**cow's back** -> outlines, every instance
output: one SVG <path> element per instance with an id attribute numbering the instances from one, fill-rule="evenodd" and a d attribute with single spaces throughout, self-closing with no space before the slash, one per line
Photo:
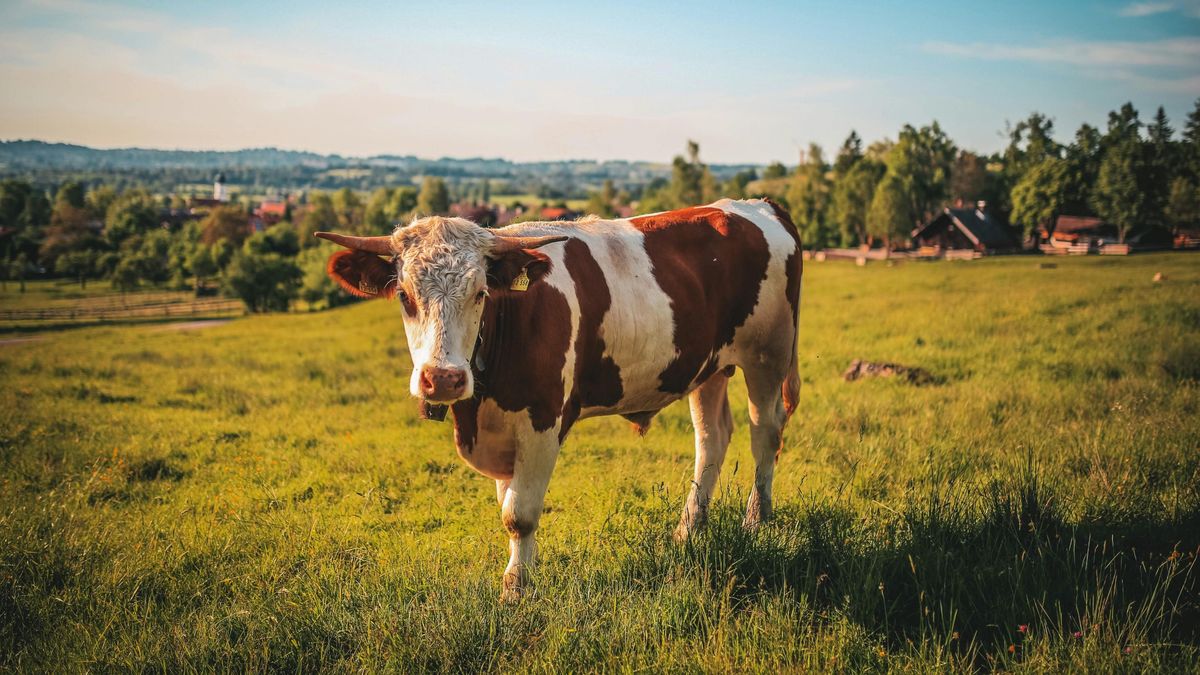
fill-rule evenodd
<path id="1" fill-rule="evenodd" d="M 746 345 L 787 324 L 794 327 L 799 288 L 799 245 L 795 230 L 785 214 L 767 201 L 721 201 L 715 204 L 614 221 L 583 221 L 562 228 L 574 238 L 565 244 L 562 256 L 579 304 L 573 390 L 574 401 L 583 416 L 656 411 L 685 395 L 718 369 L 737 362 Z"/>

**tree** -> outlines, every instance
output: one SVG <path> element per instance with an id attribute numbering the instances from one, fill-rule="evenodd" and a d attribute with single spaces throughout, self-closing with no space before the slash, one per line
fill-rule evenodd
<path id="1" fill-rule="evenodd" d="M 55 269 L 56 260 L 59 256 L 72 251 L 94 249 L 100 246 L 99 238 L 92 226 L 92 220 L 85 208 L 75 206 L 66 199 L 57 200 L 38 253 L 38 260 L 49 269 Z"/>
<path id="2" fill-rule="evenodd" d="M 1132 228 L 1157 220 L 1162 216 L 1161 200 L 1156 193 L 1160 190 L 1153 184 L 1154 172 L 1152 168 L 1150 145 L 1142 140 L 1140 131 L 1142 126 L 1137 111 L 1129 102 L 1116 111 L 1110 112 L 1107 131 L 1099 141 L 1103 155 L 1091 197 L 1092 205 L 1098 215 L 1117 227 L 1122 243 Z"/>
<path id="3" fill-rule="evenodd" d="M 267 254 L 277 254 L 284 257 L 294 257 L 299 253 L 301 248 L 299 238 L 295 229 L 286 223 L 281 222 L 262 232 L 256 232 L 245 241 L 244 247 L 247 252 L 260 255 Z"/>
<path id="4" fill-rule="evenodd" d="M 870 237 L 884 240 L 885 248 L 891 249 L 894 242 L 907 236 L 912 228 L 912 221 L 909 213 L 910 199 L 905 189 L 903 180 L 889 171 L 883 178 L 875 190 L 867 216 L 867 230 Z"/>
<path id="5" fill-rule="evenodd" d="M 213 246 L 197 243 L 192 250 L 187 260 L 187 266 L 191 270 L 196 295 L 200 295 L 207 286 L 207 281 L 218 274 L 220 269 L 218 258 Z"/>
<path id="6" fill-rule="evenodd" d="M 250 234 L 250 229 L 249 217 L 245 210 L 240 207 L 231 205 L 218 207 L 209 212 L 201 221 L 200 225 L 202 233 L 200 239 L 203 243 L 211 245 L 221 241 L 227 241 L 239 246 Z"/>
<path id="7" fill-rule="evenodd" d="M 830 199 L 830 183 L 826 174 L 827 170 L 820 145 L 810 144 L 805 162 L 798 167 L 791 180 L 787 194 L 787 199 L 793 219 L 801 235 L 801 240 L 816 248 L 825 248 L 830 242 L 830 234 L 826 222 Z"/>
<path id="8" fill-rule="evenodd" d="M 720 187 L 720 195 L 726 197 L 733 199 L 743 199 L 747 197 L 747 186 L 758 178 L 757 173 L 753 168 L 740 170 L 736 173 Z"/>
<path id="9" fill-rule="evenodd" d="M 956 153 L 954 145 L 935 121 L 930 125 L 917 129 L 909 125 L 904 126 L 894 147 L 889 151 L 887 160 L 888 170 L 899 182 L 899 188 L 907 197 L 908 205 L 904 212 L 912 225 L 921 225 L 940 209 L 948 197 L 951 169 Z"/>
<path id="10" fill-rule="evenodd" d="M 959 152 L 954 162 L 951 172 L 950 197 L 955 202 L 960 201 L 966 204 L 971 204 L 986 199 L 988 184 L 988 173 L 986 160 L 975 153 L 964 150 Z"/>
<path id="11" fill-rule="evenodd" d="M 1098 129 L 1085 123 L 1077 130 L 1073 142 L 1066 148 L 1065 157 L 1068 166 L 1069 178 L 1066 194 L 1064 198 L 1063 213 L 1083 215 L 1092 213 L 1091 194 L 1097 178 L 1102 157 L 1101 135 Z"/>
<path id="12" fill-rule="evenodd" d="M 78 182 L 74 181 L 69 181 L 61 184 L 55 194 L 55 200 L 54 207 L 67 206 L 82 210 L 86 209 L 86 194 L 84 186 Z"/>
<path id="13" fill-rule="evenodd" d="M 1135 139 L 1124 139 L 1108 148 L 1105 153 L 1093 194 L 1093 206 L 1100 216 L 1117 227 L 1120 242 L 1124 242 L 1128 232 L 1145 221 L 1148 215 L 1148 199 L 1139 179 L 1146 171 L 1142 156 L 1141 144 Z"/>
<path id="14" fill-rule="evenodd" d="M 242 300 L 250 312 L 286 311 L 298 292 L 303 273 L 293 260 L 275 253 L 256 254 L 245 247 L 234 256 L 225 274 L 224 285 L 226 291 Z"/>
<path id="15" fill-rule="evenodd" d="M 1147 125 L 1147 169 L 1149 173 L 1146 177 L 1148 207 L 1153 214 L 1162 213 L 1166 206 L 1172 177 L 1177 174 L 1176 157 L 1176 148 L 1172 138 L 1174 132 L 1165 113 L 1164 107 L 1159 106 L 1154 121 Z"/>
<path id="16" fill-rule="evenodd" d="M 1047 231 L 1051 231 L 1057 216 L 1061 214 L 1067 198 L 1070 180 L 1070 171 L 1068 162 L 1062 159 L 1048 158 L 1029 169 L 1013 189 L 1011 196 L 1012 209 L 1011 218 L 1014 223 L 1023 224 L 1027 237 L 1036 237 L 1038 227 L 1044 227 Z"/>
<path id="17" fill-rule="evenodd" d="M 597 215 L 604 218 L 611 218 L 617 216 L 617 193 L 614 185 L 612 179 L 606 179 L 603 183 L 601 190 L 591 192 L 585 209 L 587 213 Z"/>
<path id="18" fill-rule="evenodd" d="M 762 176 L 763 180 L 774 180 L 782 178 L 787 175 L 787 170 L 785 165 L 781 162 L 775 161 L 768 165 L 764 170 Z"/>
<path id="19" fill-rule="evenodd" d="M 1182 171 L 1194 182 L 1200 185 L 1200 97 L 1195 102 L 1193 110 L 1188 114 L 1182 133 L 1182 141 L 1180 146 Z"/>
<path id="20" fill-rule="evenodd" d="M 85 199 L 85 205 L 88 211 L 96 218 L 101 219 L 105 218 L 109 208 L 119 195 L 113 187 L 106 185 L 102 185 L 87 192 Z"/>
<path id="21" fill-rule="evenodd" d="M 850 133 L 843 143 L 837 154 L 833 167 L 833 171 L 839 178 L 847 174 L 850 169 L 863 157 L 863 146 L 861 137 L 852 129 Z"/>
<path id="22" fill-rule="evenodd" d="M 1187 177 L 1179 176 L 1172 181 L 1169 192 L 1164 213 L 1167 224 L 1171 226 L 1173 233 L 1177 233 L 1183 228 L 1193 226 L 1200 222 L 1200 188 Z"/>
<path id="23" fill-rule="evenodd" d="M 336 192 L 332 198 L 333 205 L 337 213 L 340 231 L 356 234 L 366 234 L 363 230 L 364 206 L 358 194 L 352 190 L 344 187 Z"/>
<path id="24" fill-rule="evenodd" d="M 338 250 L 336 247 L 325 245 L 304 250 L 296 261 L 303 274 L 298 297 L 312 307 L 320 307 L 331 308 L 355 302 L 358 298 L 345 291 L 332 280 L 327 271 L 327 265 L 330 255 Z"/>
<path id="25" fill-rule="evenodd" d="M 140 275 L 136 261 L 130 257 L 122 257 L 111 273 L 111 280 L 114 288 L 124 293 L 136 289 L 138 285 Z"/>
<path id="26" fill-rule="evenodd" d="M 435 215 L 448 213 L 450 204 L 448 189 L 443 179 L 435 177 L 427 177 L 423 180 L 417 200 L 416 212 L 421 215 Z"/>
<path id="27" fill-rule="evenodd" d="M 102 214 L 105 225 L 105 237 L 112 247 L 119 247 L 122 241 L 131 236 L 143 234 L 158 226 L 159 222 L 160 210 L 153 197 L 143 190 L 130 190 L 110 200 L 107 208 Z"/>
<path id="28" fill-rule="evenodd" d="M 839 177 L 833 188 L 830 210 L 830 218 L 838 225 L 842 246 L 848 246 L 868 243 L 867 216 L 877 186 L 886 171 L 886 167 L 882 162 L 865 158 L 855 162 L 844 175 Z"/>
<path id="29" fill-rule="evenodd" d="M 61 276 L 77 278 L 81 288 L 86 288 L 86 280 L 95 273 L 96 252 L 88 250 L 77 250 L 65 253 L 59 256 L 56 261 L 55 272 Z"/>

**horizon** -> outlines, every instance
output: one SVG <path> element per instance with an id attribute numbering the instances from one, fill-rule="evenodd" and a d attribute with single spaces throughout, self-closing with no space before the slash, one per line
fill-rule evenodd
<path id="1" fill-rule="evenodd" d="M 270 3 L 245 8 L 222 2 L 162 8 L 147 2 L 103 3 L 90 0 L 22 0 L 1 6 L 0 137 L 114 149 L 216 151 L 273 148 L 347 157 L 390 155 L 438 158 L 496 158 L 519 162 L 626 160 L 666 163 L 692 139 L 699 143 L 704 161 L 716 164 L 794 164 L 801 149 L 816 141 L 830 157 L 852 129 L 867 143 L 894 137 L 903 124 L 921 126 L 936 120 L 961 147 L 987 155 L 1004 147 L 1006 126 L 1039 111 L 1054 119 L 1056 138 L 1065 142 L 1084 121 L 1103 129 L 1107 113 L 1130 100 L 1146 120 L 1162 104 L 1177 129 L 1200 91 L 1200 2 L 1082 2 L 964 7 L 947 1 L 915 8 L 897 4 L 849 8 L 824 2 L 795 7 L 770 2 L 739 11 L 736 22 L 716 3 L 700 3 L 685 12 L 623 5 L 598 16 L 585 8 L 532 4 L 510 9 L 483 5 L 328 8 Z"/>

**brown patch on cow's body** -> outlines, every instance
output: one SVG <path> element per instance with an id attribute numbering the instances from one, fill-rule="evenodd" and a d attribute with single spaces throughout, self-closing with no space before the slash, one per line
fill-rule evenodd
<path id="1" fill-rule="evenodd" d="M 602 323 L 612 304 L 611 294 L 604 275 L 585 242 L 573 238 L 565 244 L 565 264 L 574 284 L 580 315 L 578 332 L 575 343 L 576 369 L 571 399 L 573 404 L 580 409 L 588 407 L 607 407 L 615 405 L 621 400 L 623 392 L 620 370 L 611 357 L 605 355 L 606 346 L 602 331 Z"/>
<path id="2" fill-rule="evenodd" d="M 515 453 L 508 452 L 509 439 L 489 439 L 482 409 L 483 401 L 490 400 L 503 412 L 527 412 L 534 431 L 544 431 L 554 427 L 562 414 L 566 398 L 562 376 L 570 343 L 571 311 L 566 299 L 561 292 L 543 281 L 532 284 L 527 291 L 514 291 L 504 287 L 490 287 L 481 322 L 479 347 L 471 365 L 476 385 L 475 397 L 453 404 L 456 445 L 460 455 L 482 473 L 498 479 L 511 478 Z M 487 453 L 487 459 L 478 458 L 479 453 Z M 481 465 L 492 467 L 485 471 Z"/>
<path id="3" fill-rule="evenodd" d="M 761 284 L 767 275 L 770 251 L 762 230 L 748 219 L 711 207 L 697 207 L 631 219 L 631 223 L 644 233 L 646 250 L 653 265 L 655 280 L 670 299 L 675 322 L 674 334 L 677 356 L 660 375 L 660 391 L 681 395 L 711 376 L 718 369 L 717 351 L 732 343 L 736 330 L 744 324 L 756 305 Z"/>

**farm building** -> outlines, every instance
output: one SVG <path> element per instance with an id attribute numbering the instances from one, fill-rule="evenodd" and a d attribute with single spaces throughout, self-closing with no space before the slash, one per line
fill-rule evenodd
<path id="1" fill-rule="evenodd" d="M 1117 227 L 1096 217 L 1072 216 L 1057 217 L 1053 232 L 1039 231 L 1043 241 L 1041 247 L 1044 252 L 1084 254 L 1089 253 L 1127 253 L 1131 250 L 1150 250 L 1171 248 L 1173 242 L 1171 233 L 1161 227 L 1153 226 L 1140 227 L 1128 233 L 1124 243 L 1120 243 L 1120 235 Z"/>
<path id="2" fill-rule="evenodd" d="M 950 251 L 973 251 L 983 255 L 1015 251 L 1021 248 L 1019 240 L 1010 229 L 987 212 L 984 204 L 980 203 L 976 208 L 947 208 L 925 226 L 913 231 L 914 245 L 925 255 L 935 256 Z"/>

